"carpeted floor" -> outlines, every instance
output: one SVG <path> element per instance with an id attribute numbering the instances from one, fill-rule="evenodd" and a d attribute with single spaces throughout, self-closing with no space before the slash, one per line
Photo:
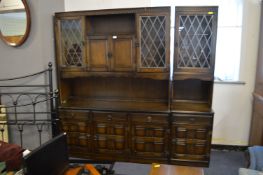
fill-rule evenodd
<path id="1" fill-rule="evenodd" d="M 205 175 L 238 175 L 238 169 L 241 167 L 245 167 L 245 157 L 244 152 L 234 151 L 217 151 L 213 150 L 211 154 L 210 164 L 209 168 L 204 168 Z"/>
<path id="2" fill-rule="evenodd" d="M 238 169 L 241 167 L 245 167 L 245 159 L 244 152 L 234 151 L 223 151 L 213 150 L 211 153 L 211 157 L 210 164 L 209 168 L 204 168 L 205 175 L 238 175 Z M 150 165 L 146 164 L 126 163 L 120 162 L 116 162 L 114 166 L 114 169 L 116 174 L 125 175 L 148 175 L 150 170 Z"/>

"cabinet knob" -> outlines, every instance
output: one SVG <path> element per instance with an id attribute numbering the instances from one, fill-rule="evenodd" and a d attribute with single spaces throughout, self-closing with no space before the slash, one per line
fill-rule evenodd
<path id="1" fill-rule="evenodd" d="M 192 121 L 195 121 L 195 118 L 191 118 L 188 120 Z"/>
<path id="2" fill-rule="evenodd" d="M 152 117 L 150 116 L 147 117 L 147 122 L 152 122 Z"/>
<path id="3" fill-rule="evenodd" d="M 111 121 L 112 119 L 112 115 L 108 115 L 107 118 L 108 121 Z"/>
<path id="4" fill-rule="evenodd" d="M 112 58 L 113 55 L 110 51 L 108 54 L 108 58 Z"/>

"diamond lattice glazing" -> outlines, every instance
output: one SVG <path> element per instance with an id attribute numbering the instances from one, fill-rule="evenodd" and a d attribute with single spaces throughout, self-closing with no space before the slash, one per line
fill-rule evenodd
<path id="1" fill-rule="evenodd" d="M 61 41 L 62 47 L 62 57 L 63 61 L 66 66 L 81 66 L 83 65 L 82 44 L 82 39 L 81 24 L 80 20 L 76 19 L 71 19 L 73 20 L 61 20 L 61 35 L 62 43 Z"/>
<path id="2" fill-rule="evenodd" d="M 179 16 L 180 24 L 179 28 L 176 30 L 179 30 L 179 38 L 178 46 L 179 46 L 178 50 L 179 58 L 177 61 L 177 68 L 211 68 L 211 42 L 213 33 L 212 30 L 212 23 L 213 15 L 183 15 Z"/>
<path id="3" fill-rule="evenodd" d="M 165 67 L 165 54 L 166 50 L 165 45 L 165 29 L 166 17 L 164 16 L 142 16 L 141 19 L 141 66 L 143 67 L 150 68 L 154 68 Z"/>

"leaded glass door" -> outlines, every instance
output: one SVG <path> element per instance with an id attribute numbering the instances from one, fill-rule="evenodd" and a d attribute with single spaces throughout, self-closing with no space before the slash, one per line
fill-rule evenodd
<path id="1" fill-rule="evenodd" d="M 86 66 L 85 42 L 84 35 L 85 27 L 84 22 L 85 24 L 85 19 L 81 17 L 72 17 L 70 18 L 64 18 L 57 21 L 57 28 L 56 32 L 58 32 L 58 47 L 60 51 L 57 53 L 59 53 L 59 57 L 60 65 L 62 69 L 73 70 L 84 69 Z"/>
<path id="2" fill-rule="evenodd" d="M 174 71 L 179 72 L 208 73 L 213 74 L 215 59 L 215 46 L 216 42 L 217 20 L 217 9 L 213 8 L 203 8 L 180 7 L 176 8 L 175 25 L 175 56 Z"/>
<path id="3" fill-rule="evenodd" d="M 157 15 L 153 14 L 140 14 L 138 18 L 139 31 L 138 32 L 139 39 L 138 44 L 139 45 L 138 50 L 138 61 L 137 65 L 138 71 L 145 72 L 164 72 L 169 70 L 169 51 L 170 45 L 169 41 L 170 33 L 170 15 L 163 13 Z"/>

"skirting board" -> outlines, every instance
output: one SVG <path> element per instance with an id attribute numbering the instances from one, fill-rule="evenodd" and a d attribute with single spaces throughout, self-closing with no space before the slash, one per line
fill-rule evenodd
<path id="1" fill-rule="evenodd" d="M 243 151 L 247 150 L 247 149 L 249 146 L 232 145 L 224 145 L 212 144 L 211 148 L 214 149 L 218 150 L 222 150 L 237 151 Z"/>

